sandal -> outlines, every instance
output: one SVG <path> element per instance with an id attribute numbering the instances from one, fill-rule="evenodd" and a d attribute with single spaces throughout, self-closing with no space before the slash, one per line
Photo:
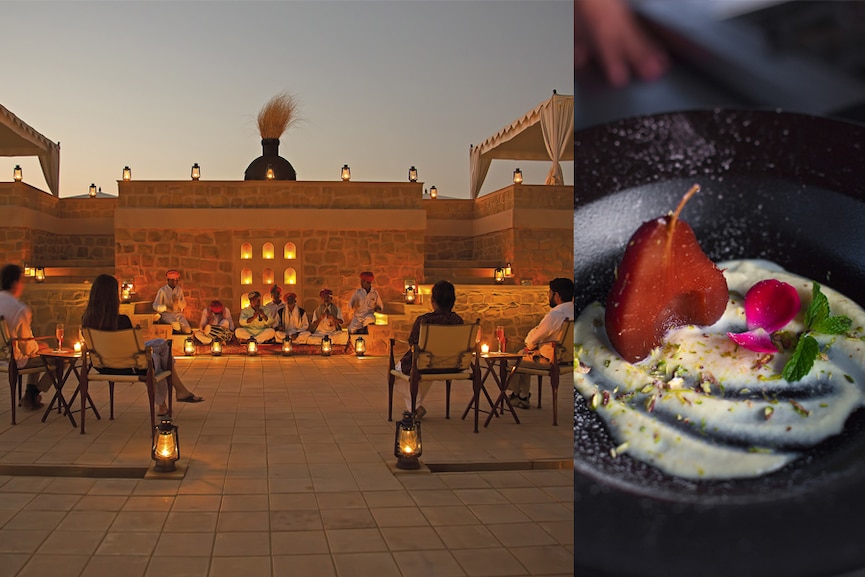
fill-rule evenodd
<path id="1" fill-rule="evenodd" d="M 179 397 L 175 400 L 178 402 L 197 403 L 204 401 L 203 397 L 196 396 L 191 393 L 185 397 Z"/>

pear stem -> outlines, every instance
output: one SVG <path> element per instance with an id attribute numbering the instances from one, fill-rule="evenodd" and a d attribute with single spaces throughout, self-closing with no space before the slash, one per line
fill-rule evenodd
<path id="1" fill-rule="evenodd" d="M 667 233 L 663 257 L 662 266 L 666 270 L 668 283 L 672 284 L 674 274 L 673 267 L 669 265 L 672 251 L 672 244 L 674 232 L 679 216 L 685 205 L 692 196 L 701 189 L 699 184 L 694 184 L 685 194 L 678 205 L 675 211 L 671 216 L 670 220 L 667 224 Z"/>
<path id="2" fill-rule="evenodd" d="M 690 199 L 690 198 L 700 190 L 700 184 L 694 184 L 685 194 L 681 200 L 671 218 L 668 228 L 671 230 L 674 228 L 679 216 L 685 205 Z"/>

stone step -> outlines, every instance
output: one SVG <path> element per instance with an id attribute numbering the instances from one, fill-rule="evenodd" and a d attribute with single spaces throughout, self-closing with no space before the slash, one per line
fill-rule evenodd
<path id="1" fill-rule="evenodd" d="M 49 266 L 45 267 L 45 283 L 68 283 L 91 282 L 100 274 L 105 274 L 114 275 L 115 271 L 114 265 L 106 266 Z"/>
<path id="2" fill-rule="evenodd" d="M 440 280 L 446 280 L 456 284 L 488 284 L 492 285 L 496 284 L 494 278 L 494 268 L 476 267 L 433 267 L 425 266 L 425 274 L 424 283 L 432 284 Z M 517 280 L 513 277 L 505 277 L 503 284 L 515 285 Z"/>

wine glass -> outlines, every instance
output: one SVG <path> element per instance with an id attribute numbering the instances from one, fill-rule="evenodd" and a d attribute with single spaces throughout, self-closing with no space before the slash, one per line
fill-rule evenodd
<path id="1" fill-rule="evenodd" d="M 57 323 L 55 330 L 55 335 L 58 341 L 58 345 L 57 352 L 62 351 L 62 344 L 64 336 L 64 323 Z"/>
<path id="2" fill-rule="evenodd" d="M 505 340 L 504 327 L 502 326 L 496 326 L 495 331 L 495 336 L 498 342 L 498 352 L 504 352 L 504 338 Z"/>

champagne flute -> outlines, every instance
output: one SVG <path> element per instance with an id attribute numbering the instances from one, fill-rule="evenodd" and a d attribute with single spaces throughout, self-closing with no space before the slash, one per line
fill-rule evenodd
<path id="1" fill-rule="evenodd" d="M 58 346 L 57 350 L 58 352 L 62 351 L 62 344 L 64 336 L 64 323 L 57 323 L 55 330 L 55 335 L 58 342 Z"/>
<path id="2" fill-rule="evenodd" d="M 503 348 L 504 344 L 504 326 L 496 326 L 495 331 L 495 336 L 498 342 L 498 352 L 504 352 Z"/>

